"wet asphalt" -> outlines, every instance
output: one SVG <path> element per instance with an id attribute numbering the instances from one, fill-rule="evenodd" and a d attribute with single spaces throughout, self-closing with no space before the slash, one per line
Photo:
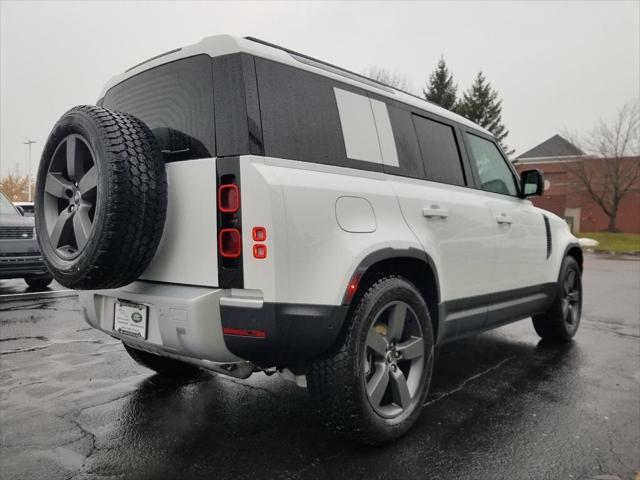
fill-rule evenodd
<path id="1" fill-rule="evenodd" d="M 364 447 L 329 435 L 320 425 L 305 391 L 279 377 L 260 374 L 243 381 L 206 373 L 193 380 L 167 381 L 132 362 L 118 341 L 89 328 L 80 318 L 75 296 L 41 298 L 37 296 L 0 298 L 0 478 L 13 479 L 209 478 L 214 479 L 430 479 L 634 479 L 640 466 L 640 261 L 626 261 L 590 256 L 586 259 L 584 316 L 578 335 L 572 344 L 557 346 L 541 343 L 528 320 L 439 348 L 430 396 L 420 420 L 407 436 L 392 445 L 378 448 Z M 19 285 L 0 281 L 0 293 L 15 293 Z"/>
<path id="2" fill-rule="evenodd" d="M 30 287 L 21 279 L 14 279 L 12 280 L 0 280 L 0 302 L 7 302 L 16 299 L 39 298 L 66 295 L 73 292 L 72 291 L 54 281 L 48 286 L 44 288 L 34 288 Z"/>

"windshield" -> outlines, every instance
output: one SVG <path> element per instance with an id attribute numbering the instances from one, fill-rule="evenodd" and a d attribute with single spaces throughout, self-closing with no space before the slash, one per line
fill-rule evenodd
<path id="1" fill-rule="evenodd" d="M 5 215 L 16 215 L 18 214 L 12 203 L 6 198 L 2 192 L 0 192 L 0 214 Z"/>

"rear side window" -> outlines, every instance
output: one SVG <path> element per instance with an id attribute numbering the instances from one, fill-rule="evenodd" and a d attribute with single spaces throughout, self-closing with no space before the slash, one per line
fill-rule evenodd
<path id="1" fill-rule="evenodd" d="M 376 158 L 368 158 L 373 150 L 362 148 L 362 142 L 369 142 L 372 124 L 362 129 L 349 130 L 353 125 L 347 126 L 348 134 L 365 135 L 350 145 L 349 149 L 354 158 L 348 158 L 335 90 L 339 89 L 345 94 L 338 94 L 344 102 L 345 114 L 351 120 L 351 107 L 360 108 L 360 102 L 353 106 L 354 98 L 349 95 L 351 88 L 325 77 L 303 70 L 256 57 L 255 62 L 257 77 L 264 148 L 264 152 L 266 156 L 368 170 L 381 171 L 379 144 Z M 368 115 L 373 115 L 369 106 Z"/>
<path id="2" fill-rule="evenodd" d="M 291 67 L 260 58 L 255 58 L 263 133 L 265 155 L 273 157 L 344 166 L 346 160 L 345 149 L 332 82 L 327 79 L 303 70 Z"/>
<path id="3" fill-rule="evenodd" d="M 353 159 L 381 163 L 382 159 L 378 137 L 370 99 L 366 96 L 350 92 L 342 89 L 334 88 L 335 94 L 347 157 Z"/>
<path id="4" fill-rule="evenodd" d="M 215 157 L 215 141 L 212 66 L 211 59 L 206 55 L 198 55 L 162 65 L 143 72 L 128 79 L 111 88 L 105 95 L 102 105 L 107 108 L 131 114 L 143 121 L 152 131 L 158 142 L 165 161 L 171 161 Z"/>
<path id="5" fill-rule="evenodd" d="M 398 157 L 387 106 L 384 102 L 370 98 L 365 95 L 348 91 L 338 88 L 334 89 L 347 157 L 351 159 L 369 162 L 382 163 L 386 166 L 398 167 Z"/>
<path id="6" fill-rule="evenodd" d="M 424 165 L 426 179 L 438 182 L 464 186 L 465 180 L 459 151 L 453 127 L 430 119 L 414 115 L 413 120 Z"/>
<path id="7" fill-rule="evenodd" d="M 385 172 L 393 174 L 421 179 L 425 177 L 424 167 L 422 161 L 415 130 L 412 120 L 412 115 L 409 111 L 393 106 L 388 106 L 388 110 L 393 132 L 396 147 L 399 166 L 397 168 L 385 165 Z"/>

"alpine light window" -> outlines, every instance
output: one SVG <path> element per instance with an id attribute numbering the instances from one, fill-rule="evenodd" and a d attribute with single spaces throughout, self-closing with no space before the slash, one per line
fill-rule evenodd
<path id="1" fill-rule="evenodd" d="M 334 89 L 343 134 L 347 157 L 351 159 L 378 163 L 382 163 L 382 159 L 372 107 L 368 97 L 335 88 Z"/>

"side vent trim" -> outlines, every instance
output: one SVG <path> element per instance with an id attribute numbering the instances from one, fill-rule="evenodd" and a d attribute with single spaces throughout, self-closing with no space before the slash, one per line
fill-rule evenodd
<path id="1" fill-rule="evenodd" d="M 546 254 L 546 258 L 549 259 L 551 255 L 552 251 L 552 237 L 549 219 L 548 218 L 545 214 L 541 215 L 543 216 L 545 226 L 546 236 L 546 248 L 547 246 Z"/>

